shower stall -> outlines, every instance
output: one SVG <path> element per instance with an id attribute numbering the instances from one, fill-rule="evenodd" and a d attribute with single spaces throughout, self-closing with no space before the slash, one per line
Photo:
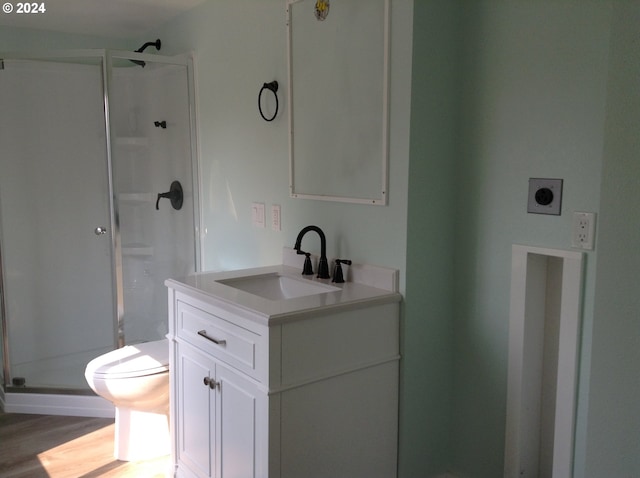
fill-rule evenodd
<path id="1" fill-rule="evenodd" d="M 192 60 L 188 56 L 164 57 L 160 55 L 103 50 L 84 50 L 39 54 L 0 54 L 0 292 L 2 379 L 0 398 L 5 410 L 50 413 L 93 414 L 85 399 L 95 399 L 84 379 L 84 367 L 92 358 L 123 345 L 163 338 L 167 331 L 167 302 L 164 279 L 192 274 L 200 266 L 198 193 Z"/>

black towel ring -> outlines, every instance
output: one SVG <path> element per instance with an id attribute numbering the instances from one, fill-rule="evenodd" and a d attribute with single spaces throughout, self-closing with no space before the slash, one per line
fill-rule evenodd
<path id="1" fill-rule="evenodd" d="M 278 87 L 278 81 L 273 81 L 269 83 L 264 83 L 259 93 L 258 100 L 258 105 L 260 114 L 265 121 L 269 122 L 274 120 L 277 115 L 279 105 L 277 93 Z M 261 103 L 261 95 L 265 89 L 272 91 L 275 97 L 276 103 L 276 107 L 275 112 L 271 118 L 266 118 L 262 110 Z"/>

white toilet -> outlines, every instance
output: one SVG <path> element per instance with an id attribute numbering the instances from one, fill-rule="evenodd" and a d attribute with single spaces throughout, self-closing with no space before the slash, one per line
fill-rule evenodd
<path id="1" fill-rule="evenodd" d="M 114 455 L 116 459 L 126 461 L 144 460 L 168 454 L 170 450 L 169 417 L 169 349 L 168 340 L 164 339 L 158 341 L 129 345 L 102 355 L 89 362 L 85 370 L 85 377 L 92 390 L 115 405 L 115 438 Z"/>

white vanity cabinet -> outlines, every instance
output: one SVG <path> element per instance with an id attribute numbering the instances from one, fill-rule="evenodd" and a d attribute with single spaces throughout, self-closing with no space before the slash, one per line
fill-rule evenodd
<path id="1" fill-rule="evenodd" d="M 254 367 L 257 362 L 255 353 L 262 336 L 220 318 L 208 304 L 177 293 L 169 307 L 173 316 L 170 333 L 172 337 L 171 372 L 173 450 L 179 476 L 196 477 L 253 477 L 266 476 L 264 461 L 258 453 L 265 453 L 256 446 L 257 433 L 266 428 L 257 420 L 266 418 L 267 395 L 259 388 L 256 380 L 250 377 L 258 374 Z"/>
<path id="2" fill-rule="evenodd" d="M 399 294 L 372 288 L 333 292 L 314 305 L 314 298 L 301 298 L 279 301 L 267 300 L 217 284 L 218 274 L 199 274 L 196 280 L 168 281 L 170 309 L 172 458 L 176 476 L 230 478 L 359 478 L 396 477 L 397 449 L 399 332 Z M 372 296 L 368 298 L 357 295 L 363 291 Z"/>

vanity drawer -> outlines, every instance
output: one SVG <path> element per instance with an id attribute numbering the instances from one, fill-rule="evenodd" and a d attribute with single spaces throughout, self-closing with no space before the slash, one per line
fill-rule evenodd
<path id="1" fill-rule="evenodd" d="M 177 336 L 209 354 L 259 380 L 256 360 L 260 346 L 261 336 L 253 332 L 184 302 L 177 301 Z"/>

